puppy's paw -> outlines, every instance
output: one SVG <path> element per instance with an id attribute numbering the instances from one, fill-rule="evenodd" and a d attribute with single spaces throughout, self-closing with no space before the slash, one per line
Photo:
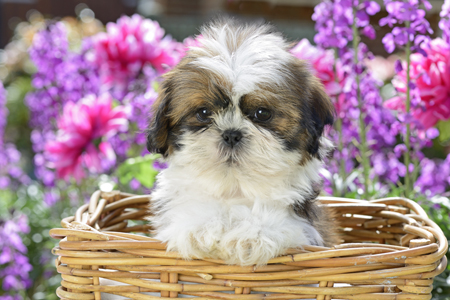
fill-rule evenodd
<path id="1" fill-rule="evenodd" d="M 219 243 L 220 251 L 219 256 L 229 264 L 248 265 L 265 265 L 270 259 L 280 255 L 286 250 L 268 237 L 261 234 L 259 234 L 252 238 L 225 238 Z"/>
<path id="2" fill-rule="evenodd" d="M 178 228 L 178 230 L 172 227 L 171 233 L 166 236 L 158 234 L 155 238 L 167 241 L 167 251 L 177 251 L 184 259 L 207 258 L 217 258 L 214 254 L 216 253 L 219 246 L 219 241 L 218 239 L 222 234 L 220 230 L 217 232 L 211 228 L 204 227 L 190 228 Z"/>

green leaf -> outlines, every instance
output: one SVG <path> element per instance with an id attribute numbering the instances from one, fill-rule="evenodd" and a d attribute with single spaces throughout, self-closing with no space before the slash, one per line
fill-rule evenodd
<path id="1" fill-rule="evenodd" d="M 156 81 L 155 80 L 152 84 L 153 89 L 154 89 L 157 93 L 159 88 L 159 83 Z"/>
<path id="2" fill-rule="evenodd" d="M 137 157 L 128 159 L 118 167 L 116 172 L 121 184 L 126 185 L 134 178 L 138 180 L 144 187 L 151 188 L 153 185 L 158 171 L 153 168 L 153 163 L 156 159 L 160 158 L 160 154 L 149 154 L 142 157 Z"/>
<path id="3" fill-rule="evenodd" d="M 437 123 L 437 127 L 440 133 L 439 135 L 439 139 L 441 142 L 445 142 L 450 141 L 450 120 L 445 120 L 447 121 L 440 121 Z"/>

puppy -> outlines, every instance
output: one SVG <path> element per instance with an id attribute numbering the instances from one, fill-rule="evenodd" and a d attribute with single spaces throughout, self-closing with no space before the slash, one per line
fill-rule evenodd
<path id="1" fill-rule="evenodd" d="M 151 196 L 154 215 L 150 218 L 158 239 L 167 243 L 167 251 L 178 251 L 184 258 L 208 258 L 223 259 L 226 263 L 243 265 L 266 264 L 269 259 L 285 253 L 287 249 L 311 245 L 330 245 L 335 243 L 334 226 L 328 212 L 317 205 L 314 200 L 320 191 L 322 159 L 332 145 L 323 135 L 324 127 L 333 123 L 334 109 L 321 84 L 311 73 L 306 63 L 297 59 L 289 53 L 290 45 L 268 24 L 239 24 L 233 20 L 221 19 L 202 28 L 201 46 L 192 48 L 178 65 L 164 76 L 148 133 L 148 148 L 150 152 L 161 153 L 170 165 L 158 175 L 156 186 Z"/>

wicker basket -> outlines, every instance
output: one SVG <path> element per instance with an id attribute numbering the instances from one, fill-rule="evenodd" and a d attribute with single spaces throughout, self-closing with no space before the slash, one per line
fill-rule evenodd
<path id="1" fill-rule="evenodd" d="M 65 218 L 61 223 L 63 228 L 50 230 L 51 236 L 61 240 L 53 252 L 57 256 L 56 263 L 57 271 L 62 274 L 61 286 L 57 290 L 57 295 L 63 299 L 101 299 L 101 292 L 118 295 L 133 299 L 158 299 L 162 297 L 178 298 L 188 295 L 204 299 L 371 299 L 431 299 L 433 278 L 445 270 L 447 263 L 445 255 L 448 247 L 447 240 L 439 227 L 429 219 L 421 207 L 413 201 L 401 198 L 393 198 L 365 201 L 328 197 L 321 197 L 320 202 L 337 210 L 341 228 L 343 243 L 331 248 L 312 246 L 306 246 L 301 250 L 292 250 L 284 256 L 271 259 L 268 265 L 259 267 L 246 267 L 227 265 L 218 260 L 208 259 L 182 260 L 177 253 L 165 251 L 165 244 L 137 232 L 148 232 L 150 225 L 128 225 L 130 220 L 143 220 L 148 213 L 149 195 L 140 196 L 117 192 L 105 193 L 98 191 L 93 194 L 89 203 L 80 207 L 74 217 Z M 106 278 L 124 285 L 100 285 L 100 278 Z"/>

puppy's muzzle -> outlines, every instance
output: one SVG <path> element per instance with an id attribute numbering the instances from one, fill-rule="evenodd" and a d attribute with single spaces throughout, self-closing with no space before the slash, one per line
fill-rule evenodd
<path id="1" fill-rule="evenodd" d="M 241 131 L 235 130 L 226 130 L 222 135 L 223 139 L 227 145 L 231 147 L 232 148 L 238 144 L 241 140 L 242 139 L 242 135 Z"/>

